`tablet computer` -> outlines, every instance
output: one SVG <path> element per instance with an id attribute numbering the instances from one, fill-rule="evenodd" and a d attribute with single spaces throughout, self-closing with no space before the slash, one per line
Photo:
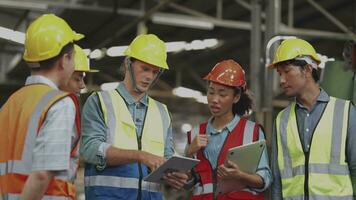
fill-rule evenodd
<path id="1" fill-rule="evenodd" d="M 265 140 L 260 140 L 262 141 L 259 141 L 248 144 L 241 146 L 235 147 L 228 150 L 228 152 L 226 160 L 229 160 L 233 162 L 239 166 L 240 170 L 247 173 L 253 174 L 255 173 L 257 168 L 264 149 L 265 149 L 266 144 Z"/>
<path id="2" fill-rule="evenodd" d="M 172 172 L 177 171 L 182 172 L 186 172 L 190 170 L 196 166 L 199 162 L 200 160 L 182 156 L 174 155 L 164 163 L 158 168 L 142 179 L 145 181 L 151 182 L 162 183 L 164 182 L 162 178 L 163 178 L 164 174 L 168 172 Z"/>

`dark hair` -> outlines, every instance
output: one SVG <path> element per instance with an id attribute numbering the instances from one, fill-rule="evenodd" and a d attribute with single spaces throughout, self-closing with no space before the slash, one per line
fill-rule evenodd
<path id="1" fill-rule="evenodd" d="M 292 65 L 300 67 L 301 69 L 305 69 L 303 68 L 309 63 L 305 62 L 307 61 L 301 60 L 291 59 L 293 60 L 289 60 L 279 63 L 278 66 L 285 66 Z M 320 75 L 319 76 L 320 72 L 317 69 L 313 68 L 312 69 L 312 76 L 315 82 L 317 83 L 319 81 Z"/>
<path id="2" fill-rule="evenodd" d="M 36 68 L 31 68 L 32 71 L 47 70 L 48 70 L 54 67 L 55 63 L 65 54 L 70 53 L 74 50 L 74 43 L 69 43 L 63 47 L 58 55 L 54 57 L 47 59 L 48 60 L 39 61 L 40 67 Z"/>
<path id="3" fill-rule="evenodd" d="M 240 98 L 238 102 L 234 104 L 233 105 L 232 112 L 233 110 L 234 115 L 236 114 L 240 116 L 247 114 L 252 107 L 252 100 L 250 96 L 246 90 L 241 88 L 242 87 L 238 87 L 234 89 L 236 95 L 240 95 Z"/>

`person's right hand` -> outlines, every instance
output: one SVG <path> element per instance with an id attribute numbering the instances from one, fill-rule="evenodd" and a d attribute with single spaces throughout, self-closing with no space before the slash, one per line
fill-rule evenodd
<path id="1" fill-rule="evenodd" d="M 151 171 L 153 171 L 155 170 L 167 160 L 163 157 L 157 156 L 153 154 L 143 151 L 141 151 L 140 162 L 148 166 Z"/>
<path id="2" fill-rule="evenodd" d="M 202 148 L 206 147 L 208 143 L 208 139 L 207 135 L 200 135 L 200 134 L 196 136 L 193 140 L 189 147 L 187 152 L 187 156 L 191 157 L 194 154 Z"/>

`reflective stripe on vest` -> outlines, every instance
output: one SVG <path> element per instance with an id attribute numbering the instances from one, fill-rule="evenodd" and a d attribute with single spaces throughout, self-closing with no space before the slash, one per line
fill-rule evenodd
<path id="1" fill-rule="evenodd" d="M 15 195 L 21 193 L 29 173 L 31 173 L 32 154 L 38 132 L 45 118 L 47 112 L 51 106 L 59 100 L 69 95 L 58 90 L 54 90 L 48 86 L 43 84 L 35 84 L 33 85 L 25 86 L 13 94 L 2 108 L 0 115 L 0 126 L 1 130 L 8 130 L 0 132 L 0 137 L 5 139 L 0 141 L 0 185 L 1 191 L 5 196 L 5 198 L 14 198 L 9 196 L 10 193 Z M 68 182 L 67 177 L 55 176 L 55 179 L 51 181 L 46 193 L 47 195 L 60 196 L 75 198 L 75 189 L 74 185 Z"/>
<path id="2" fill-rule="evenodd" d="M 351 184 L 349 168 L 345 161 L 346 157 L 345 152 L 346 144 L 349 102 L 331 97 L 319 122 L 316 127 L 313 134 L 309 152 L 308 173 L 309 179 L 308 184 L 309 192 L 309 199 L 326 199 L 333 197 L 332 199 L 352 199 L 353 190 Z M 298 129 L 295 110 L 296 104 L 294 103 L 279 113 L 276 122 L 277 139 L 278 151 L 278 164 L 282 181 L 282 191 L 284 199 L 304 199 L 304 185 L 306 172 L 305 167 L 306 162 L 304 152 L 299 137 Z"/>
<path id="3" fill-rule="evenodd" d="M 44 195 L 41 200 L 68 200 L 68 197 L 54 196 L 52 196 Z M 8 194 L 5 199 L 2 200 L 19 200 L 20 198 L 20 194 Z"/>
<path id="4" fill-rule="evenodd" d="M 85 186 L 100 186 L 117 187 L 122 188 L 139 189 L 138 187 L 139 183 L 139 179 L 135 178 L 122 177 L 106 176 L 88 176 L 90 177 L 85 177 Z M 142 181 L 142 190 L 145 190 L 151 192 L 160 192 L 160 184 L 153 183 L 144 181 Z"/>
<path id="5" fill-rule="evenodd" d="M 193 195 L 201 195 L 206 194 L 213 193 L 213 185 L 212 183 L 208 183 L 208 184 L 199 185 L 195 186 L 193 191 Z"/>
<path id="6" fill-rule="evenodd" d="M 241 117 L 240 120 L 233 130 L 227 136 L 219 154 L 218 165 L 224 163 L 228 149 L 245 144 L 258 140 L 259 125 L 251 121 L 249 121 Z M 198 199 L 202 198 L 210 200 L 214 198 L 214 189 L 213 176 L 213 170 L 211 165 L 209 161 L 205 156 L 202 150 L 198 150 L 197 157 L 201 162 L 195 167 L 195 171 L 200 174 L 200 183 L 195 185 L 191 199 Z M 242 191 L 232 192 L 228 193 L 229 195 L 234 193 L 234 196 L 240 196 L 241 199 L 263 199 L 263 193 L 257 193 L 253 191 L 246 188 Z M 199 134 L 205 134 L 206 128 L 207 123 L 202 123 L 198 128 L 194 127 L 188 134 L 188 143 L 190 144 L 193 139 Z M 222 195 L 218 194 L 216 199 L 231 199 L 225 195 L 228 194 L 224 194 Z"/>
<path id="7" fill-rule="evenodd" d="M 124 149 L 132 149 L 137 150 L 138 148 L 136 133 L 136 128 L 131 115 L 126 105 L 124 100 L 120 95 L 116 89 L 111 91 L 103 91 L 98 93 L 99 98 L 104 116 L 104 119 L 107 125 L 109 134 L 107 142 L 111 143 L 116 147 Z M 141 150 L 149 152 L 159 156 L 164 156 L 164 145 L 167 131 L 170 125 L 170 118 L 166 107 L 162 104 L 149 97 L 148 102 L 148 109 L 146 113 L 142 136 L 142 148 Z"/>

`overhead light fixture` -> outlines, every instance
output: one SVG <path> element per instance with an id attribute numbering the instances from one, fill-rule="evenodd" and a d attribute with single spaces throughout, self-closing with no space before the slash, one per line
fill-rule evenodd
<path id="1" fill-rule="evenodd" d="M 182 51 L 199 50 L 210 48 L 214 48 L 218 46 L 219 42 L 220 41 L 214 38 L 210 38 L 210 39 L 197 40 L 193 40 L 192 42 L 179 41 L 173 42 L 167 42 L 165 43 L 167 52 L 178 52 Z M 112 57 L 117 57 L 124 56 L 124 51 L 129 47 L 127 46 L 115 46 L 108 48 L 106 52 L 106 55 Z M 90 54 L 90 58 L 95 58 L 97 59 L 102 57 L 101 52 L 99 52 L 99 49 L 97 49 L 90 53 L 90 48 L 89 50 L 85 49 L 88 52 L 88 56 Z"/>
<path id="2" fill-rule="evenodd" d="M 115 47 L 111 47 L 107 50 L 106 55 L 110 56 L 111 57 L 115 57 L 124 56 L 124 52 L 127 48 L 129 46 L 113 46 Z"/>
<path id="3" fill-rule="evenodd" d="M 113 90 L 117 88 L 119 84 L 119 82 L 108 82 L 110 83 L 105 83 L 101 84 L 100 88 L 102 89 L 100 90 L 106 91 Z"/>
<path id="4" fill-rule="evenodd" d="M 178 52 L 184 50 L 185 46 L 188 43 L 184 41 L 178 41 L 176 42 L 168 42 L 164 44 L 166 44 L 166 48 L 167 52 Z"/>
<path id="5" fill-rule="evenodd" d="M 176 87 L 178 88 L 174 88 L 172 92 L 173 92 L 173 94 L 179 97 L 186 98 L 192 98 L 196 100 L 197 102 L 207 104 L 207 97 L 205 96 L 199 91 L 184 87 Z"/>
<path id="6" fill-rule="evenodd" d="M 0 38 L 1 38 L 15 42 L 20 44 L 24 44 L 25 40 L 25 35 L 24 33 L 3 27 L 0 27 Z"/>
<path id="7" fill-rule="evenodd" d="M 155 24 L 167 25 L 183 27 L 200 29 L 207 30 L 211 30 L 214 28 L 214 24 L 206 19 L 205 18 L 189 17 L 181 15 L 175 14 L 156 14 L 152 16 L 152 22 L 157 23 Z"/>
<path id="8" fill-rule="evenodd" d="M 103 51 L 99 49 L 95 49 L 94 51 L 90 52 L 89 58 L 92 59 L 99 59 L 103 57 L 105 55 Z"/>

